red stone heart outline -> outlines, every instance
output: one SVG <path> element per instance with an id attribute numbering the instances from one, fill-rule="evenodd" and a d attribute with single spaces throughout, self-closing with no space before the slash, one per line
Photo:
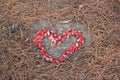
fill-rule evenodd
<path id="1" fill-rule="evenodd" d="M 52 32 L 54 31 L 46 30 L 41 30 L 37 32 L 36 31 L 35 37 L 33 41 L 34 43 L 35 41 L 35 44 L 39 46 L 40 50 L 40 55 L 44 56 L 46 59 L 47 60 L 53 63 L 57 63 L 65 61 L 71 54 L 80 50 L 82 45 L 85 43 L 85 39 L 82 34 L 82 33 L 75 29 L 71 30 L 73 29 L 69 29 L 65 31 L 61 36 L 61 34 L 59 35 Z M 77 42 L 73 43 L 66 51 L 62 53 L 63 55 L 57 59 L 54 59 L 56 58 L 48 53 L 47 52 L 43 44 L 42 45 L 42 41 L 45 40 L 43 39 L 47 37 L 53 41 L 57 46 L 61 45 L 64 40 L 70 37 L 71 36 L 75 36 L 77 38 Z"/>

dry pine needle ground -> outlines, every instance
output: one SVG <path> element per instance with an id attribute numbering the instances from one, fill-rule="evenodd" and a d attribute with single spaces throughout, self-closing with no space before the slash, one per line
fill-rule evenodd
<path id="1" fill-rule="evenodd" d="M 4 0 L 0 0 L 0 79 L 3 80 L 119 80 L 120 78 L 120 23 L 120 0 L 54 0 Z M 39 60 L 36 56 L 36 52 L 37 54 L 38 52 L 32 41 L 31 42 L 30 33 L 31 25 L 36 21 L 42 19 L 46 19 L 50 22 L 53 23 L 56 21 L 66 20 L 72 17 L 73 17 L 78 20 L 80 21 L 88 27 L 89 32 L 93 35 L 94 41 L 85 51 L 85 54 L 81 56 L 78 60 L 73 62 L 67 61 L 63 63 L 57 65 L 45 62 L 40 58 Z M 19 28 L 14 31 L 16 32 L 11 33 L 9 27 L 9 26 L 13 24 L 16 24 L 19 23 Z"/>

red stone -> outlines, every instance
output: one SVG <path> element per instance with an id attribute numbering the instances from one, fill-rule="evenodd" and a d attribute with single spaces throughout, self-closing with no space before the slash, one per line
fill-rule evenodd
<path id="1" fill-rule="evenodd" d="M 75 28 L 74 33 L 78 33 L 78 29 L 77 31 Z"/>
<path id="2" fill-rule="evenodd" d="M 53 34 L 50 34 L 49 38 L 52 39 L 54 38 Z"/>
<path id="3" fill-rule="evenodd" d="M 62 37 L 62 35 L 60 35 L 59 34 L 58 39 L 61 39 Z"/>
<path id="4" fill-rule="evenodd" d="M 73 29 L 72 32 L 72 36 L 76 35 L 75 34 Z"/>
<path id="5" fill-rule="evenodd" d="M 59 41 L 59 39 L 57 38 L 53 38 L 56 40 L 54 41 Z"/>
<path id="6" fill-rule="evenodd" d="M 63 43 L 60 41 L 56 44 L 59 46 Z"/>
<path id="7" fill-rule="evenodd" d="M 60 61 L 59 60 L 55 60 L 54 59 L 55 63 L 60 63 Z"/>
<path id="8" fill-rule="evenodd" d="M 67 37 L 68 36 L 64 36 L 61 40 L 62 41 L 64 41 Z"/>
<path id="9" fill-rule="evenodd" d="M 77 47 L 75 42 L 72 46 L 74 48 L 76 48 Z"/>
<path id="10" fill-rule="evenodd" d="M 35 41 L 36 45 L 37 45 L 41 42 L 38 40 Z"/>
<path id="11" fill-rule="evenodd" d="M 62 62 L 66 60 L 66 57 L 62 56 L 58 59 L 61 63 Z"/>
<path id="12" fill-rule="evenodd" d="M 36 42 L 37 41 L 36 37 L 34 40 L 33 38 L 33 42 Z"/>
<path id="13" fill-rule="evenodd" d="M 54 38 L 55 37 L 59 36 L 57 34 L 53 34 Z"/>
<path id="14" fill-rule="evenodd" d="M 42 44 L 38 44 L 39 48 L 43 48 L 44 46 Z"/>
<path id="15" fill-rule="evenodd" d="M 51 60 L 52 59 L 56 58 L 54 56 L 50 56 Z"/>
<path id="16" fill-rule="evenodd" d="M 69 31 L 68 36 L 71 36 L 72 34 L 72 32 L 70 32 Z"/>
<path id="17" fill-rule="evenodd" d="M 37 31 L 39 32 L 36 32 L 36 36 L 37 35 L 41 34 L 41 31 Z"/>
<path id="18" fill-rule="evenodd" d="M 80 37 L 80 40 L 82 41 L 82 45 L 85 41 L 85 38 L 84 37 Z"/>
<path id="19" fill-rule="evenodd" d="M 47 53 L 44 54 L 46 55 L 44 56 L 49 57 L 49 54 Z"/>
<path id="20" fill-rule="evenodd" d="M 51 60 L 52 63 L 56 63 L 56 61 L 55 60 Z"/>
<path id="21" fill-rule="evenodd" d="M 40 54 L 42 55 L 45 55 L 46 53 L 46 51 L 44 50 L 40 50 Z"/>
<path id="22" fill-rule="evenodd" d="M 71 53 L 71 51 L 66 51 L 65 54 L 69 56 Z"/>

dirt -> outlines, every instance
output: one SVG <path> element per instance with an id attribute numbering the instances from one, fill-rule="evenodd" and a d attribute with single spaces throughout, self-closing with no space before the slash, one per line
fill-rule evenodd
<path id="1" fill-rule="evenodd" d="M 54 0 L 0 0 L 0 55 L 0 80 L 119 80 L 120 78 L 120 34 L 120 0 Z M 34 26 L 36 24 L 41 20 L 45 20 L 49 23 L 49 27 L 55 25 L 55 23 L 61 22 L 64 24 L 68 23 L 75 20 L 87 27 L 87 34 L 90 34 L 92 37 L 92 43 L 91 41 L 87 43 L 89 45 L 85 45 L 79 53 L 72 56 L 71 55 L 71 59 L 59 64 L 53 64 L 43 60 L 43 57 L 39 56 L 39 48 L 32 42 L 34 31 L 35 31 Z M 42 26 L 46 28 L 46 25 Z M 77 58 L 75 57 L 78 56 Z"/>

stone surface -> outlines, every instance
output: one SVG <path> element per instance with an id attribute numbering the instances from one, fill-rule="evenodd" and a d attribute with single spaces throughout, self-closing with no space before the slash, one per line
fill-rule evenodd
<path id="1" fill-rule="evenodd" d="M 91 43 L 92 39 L 91 35 L 89 33 L 88 35 L 87 28 L 87 27 L 79 22 L 77 21 L 73 21 L 69 23 L 59 23 L 61 22 L 55 23 L 55 24 L 51 26 L 46 20 L 40 20 L 42 21 L 38 21 L 34 24 L 32 25 L 35 26 L 31 29 L 32 33 L 32 37 L 33 39 L 33 34 L 36 34 L 34 33 L 42 29 L 49 29 L 58 34 L 62 34 L 66 29 L 76 29 L 83 33 L 83 37 L 84 36 L 86 40 L 85 39 L 85 44 L 82 46 L 85 46 Z M 57 46 L 54 48 L 53 49 L 50 45 L 50 41 L 46 38 L 45 40 L 44 38 L 43 44 L 44 44 L 46 48 L 48 53 L 54 56 L 55 56 L 56 59 L 62 55 L 62 51 L 63 53 L 71 44 L 72 46 L 72 43 L 76 42 L 76 38 L 75 37 L 71 37 L 67 39 L 63 42 L 63 44 L 59 46 Z M 77 57 L 73 57 L 76 58 L 71 60 L 76 60 L 78 56 L 75 56 Z M 71 58 L 73 58 L 72 56 Z"/>

